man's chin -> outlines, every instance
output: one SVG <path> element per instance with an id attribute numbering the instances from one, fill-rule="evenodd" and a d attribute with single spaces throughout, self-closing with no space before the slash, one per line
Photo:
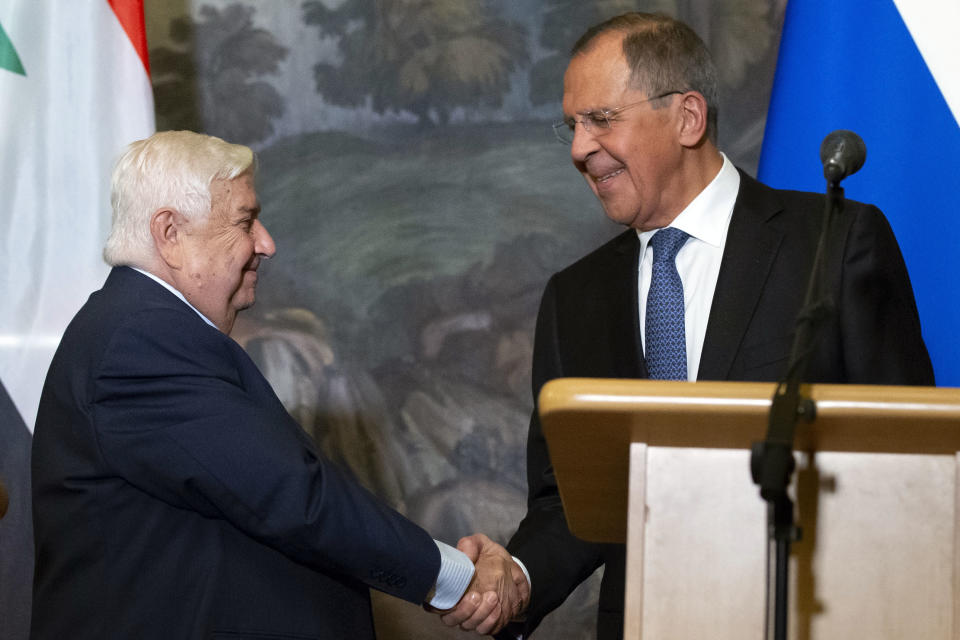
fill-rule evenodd
<path id="1" fill-rule="evenodd" d="M 635 212 L 631 211 L 627 211 L 614 207 L 604 207 L 606 215 L 611 221 L 624 226 L 633 226 L 637 217 Z"/>
<path id="2" fill-rule="evenodd" d="M 240 291 L 234 298 L 232 302 L 232 306 L 237 312 L 252 307 L 255 303 L 255 292 L 252 287 L 248 289 L 246 288 Z"/>

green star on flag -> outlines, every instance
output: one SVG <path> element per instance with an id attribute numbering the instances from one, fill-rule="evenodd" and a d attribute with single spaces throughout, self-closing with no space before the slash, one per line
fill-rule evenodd
<path id="1" fill-rule="evenodd" d="M 26 74 L 19 57 L 12 43 L 0 24 L 0 69 L 6 69 L 12 72 L 25 76 Z"/>

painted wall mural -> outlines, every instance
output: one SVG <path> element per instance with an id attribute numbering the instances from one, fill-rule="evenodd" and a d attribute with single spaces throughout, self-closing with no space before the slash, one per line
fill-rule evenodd
<path id="1" fill-rule="evenodd" d="M 632 9 L 665 11 L 688 21 L 713 49 L 723 76 L 719 147 L 751 174 L 758 158 L 785 0 L 271 0 L 147 0 L 146 7 L 159 129 L 190 128 L 254 146 L 260 158 L 258 185 L 265 221 L 279 252 L 263 267 L 257 306 L 241 317 L 235 335 L 259 364 L 289 410 L 330 456 L 349 468 L 362 483 L 448 543 L 478 529 L 505 543 L 525 510 L 525 435 L 532 403 L 529 380 L 534 318 L 548 276 L 618 232 L 570 164 L 568 148 L 555 141 L 550 123 L 558 119 L 567 49 L 585 28 L 603 18 Z M 375 597 L 378 636 L 388 639 L 465 637 L 412 605 Z M 590 581 L 544 623 L 535 638 L 592 638 L 597 580 Z"/>

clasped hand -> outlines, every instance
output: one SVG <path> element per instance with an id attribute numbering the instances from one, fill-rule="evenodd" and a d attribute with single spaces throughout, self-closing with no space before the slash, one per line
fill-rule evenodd
<path id="1" fill-rule="evenodd" d="M 524 573 L 505 549 L 481 533 L 462 538 L 456 547 L 468 556 L 475 565 L 475 574 L 463 597 L 454 608 L 442 613 L 441 620 L 448 626 L 457 626 L 465 630 L 474 630 L 480 634 L 495 634 L 509 622 L 523 613 L 529 603 L 530 589 Z"/>

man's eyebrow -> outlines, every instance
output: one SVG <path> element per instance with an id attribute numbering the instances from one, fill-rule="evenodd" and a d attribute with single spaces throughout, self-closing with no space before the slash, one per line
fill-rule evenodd
<path id="1" fill-rule="evenodd" d="M 599 106 L 578 110 L 572 115 L 568 114 L 564 114 L 564 118 L 567 119 L 571 118 L 575 115 L 585 116 L 588 115 L 594 115 L 610 111 L 615 107 L 603 106 Z"/>
<path id="2" fill-rule="evenodd" d="M 258 201 L 255 206 L 251 207 L 241 206 L 237 208 L 241 212 L 257 217 L 261 211 L 261 206 Z"/>

